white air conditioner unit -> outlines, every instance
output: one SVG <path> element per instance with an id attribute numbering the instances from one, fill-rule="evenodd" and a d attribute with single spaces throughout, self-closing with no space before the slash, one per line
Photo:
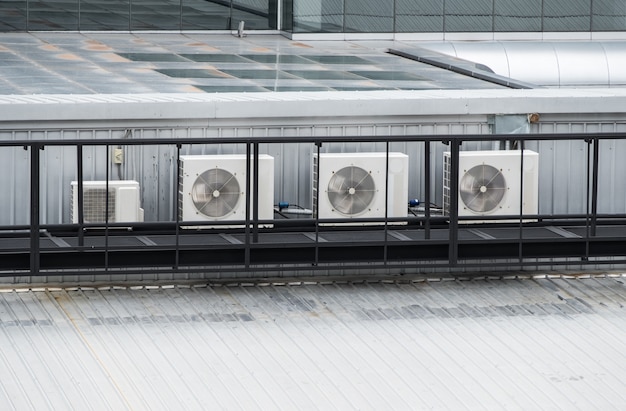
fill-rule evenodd
<path id="1" fill-rule="evenodd" d="M 534 215 L 538 213 L 538 153 L 530 150 L 523 150 L 523 187 L 519 187 L 522 182 L 522 152 L 518 150 L 494 151 L 463 151 L 459 152 L 458 199 L 458 216 L 503 216 L 508 215 L 515 216 L 520 214 L 520 203 L 523 215 Z M 444 152 L 443 196 L 444 214 L 449 215 L 450 209 L 450 199 L 454 194 L 450 192 L 451 166 L 451 159 L 450 152 Z"/>
<path id="2" fill-rule="evenodd" d="M 123 222 L 139 222 L 143 221 L 143 210 L 140 206 L 140 197 L 139 182 L 130 180 L 108 181 L 108 210 L 107 207 L 107 181 L 83 181 L 83 219 L 85 223 L 103 223 L 107 221 L 110 223 Z M 78 223 L 79 218 L 78 213 L 78 181 L 72 181 L 71 186 L 72 198 L 71 219 L 73 223 Z"/>
<path id="3" fill-rule="evenodd" d="M 246 155 L 233 155 L 186 155 L 180 157 L 180 183 L 179 188 L 180 194 L 179 215 L 181 221 L 215 221 L 246 220 L 246 199 L 249 195 L 246 191 Z M 258 216 L 260 220 L 274 219 L 274 158 L 268 155 L 259 154 L 259 164 Z M 254 185 L 253 162 L 251 158 L 250 163 L 250 187 Z M 250 194 L 250 218 L 253 218 L 253 199 Z"/>
<path id="4" fill-rule="evenodd" d="M 385 218 L 385 193 L 388 180 L 388 191 L 387 217 L 407 217 L 408 203 L 408 155 L 401 153 L 389 152 L 389 170 L 387 178 L 387 155 L 384 151 L 370 153 L 321 153 L 318 160 L 316 152 L 313 157 L 313 201 L 314 215 L 322 219 L 357 218 Z"/>

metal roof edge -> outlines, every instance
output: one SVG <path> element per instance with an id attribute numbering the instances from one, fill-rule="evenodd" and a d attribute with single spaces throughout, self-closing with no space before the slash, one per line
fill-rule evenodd
<path id="1" fill-rule="evenodd" d="M 398 90 L 386 91 L 246 93 L 200 94 L 136 94 L 0 96 L 0 122 L 32 121 L 139 120 L 193 119 L 276 118 L 354 117 L 505 114 L 535 112 L 548 113 L 611 113 L 626 105 L 626 89 L 600 88 L 579 89 L 526 89 L 522 90 L 502 89 L 472 90 Z"/>

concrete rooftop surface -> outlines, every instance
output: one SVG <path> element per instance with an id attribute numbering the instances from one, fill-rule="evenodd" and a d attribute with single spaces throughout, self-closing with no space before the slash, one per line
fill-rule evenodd
<path id="1" fill-rule="evenodd" d="M 122 286 L 58 288 L 4 288 L 0 294 L 0 402 L 3 410 L 79 409 L 84 410 L 204 409 L 409 410 L 435 409 L 440 410 L 626 410 L 626 293 L 624 274 L 569 278 L 564 276 L 443 281 L 283 283 L 220 285 L 216 284 L 181 284 L 169 286 Z"/>
<path id="2" fill-rule="evenodd" d="M 256 92 L 279 91 L 409 90 L 500 88 L 492 84 L 387 53 L 387 48 L 407 46 L 397 42 L 385 41 L 346 42 L 342 41 L 293 41 L 279 35 L 252 35 L 241 38 L 225 34 L 194 34 L 57 33 L 35 32 L 31 33 L 1 33 L 0 38 L 0 95 L 63 94 L 102 94 Z"/>

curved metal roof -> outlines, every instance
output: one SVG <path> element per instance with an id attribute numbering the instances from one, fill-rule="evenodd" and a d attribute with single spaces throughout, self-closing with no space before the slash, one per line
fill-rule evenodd
<path id="1" fill-rule="evenodd" d="M 463 42 L 425 43 L 419 45 L 428 49 L 486 65 L 498 74 L 512 78 L 545 86 L 560 87 L 600 86 L 619 87 L 626 86 L 626 70 L 622 70 L 626 63 L 626 41 L 582 42 L 521 42 Z"/>

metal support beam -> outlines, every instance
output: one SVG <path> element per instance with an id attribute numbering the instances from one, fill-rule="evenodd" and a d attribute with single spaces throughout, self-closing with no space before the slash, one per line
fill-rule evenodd
<path id="1" fill-rule="evenodd" d="M 177 269 L 179 268 L 180 253 L 180 217 L 181 219 L 180 205 L 182 200 L 181 197 L 181 168 L 182 166 L 180 157 L 181 151 L 181 144 L 176 144 L 176 168 L 175 175 L 176 175 L 174 191 L 175 204 L 174 208 L 175 228 L 175 243 L 176 247 L 175 254 L 174 268 Z"/>
<path id="2" fill-rule="evenodd" d="M 251 167 L 252 147 L 252 143 L 248 142 L 246 145 L 246 170 L 245 193 L 247 194 L 245 197 L 245 244 L 244 259 L 245 267 L 249 269 L 250 263 L 250 259 L 251 229 L 250 231 L 251 213 L 250 191 L 251 189 Z"/>
<path id="3" fill-rule="evenodd" d="M 78 243 L 80 247 L 84 247 L 84 187 L 83 182 L 84 178 L 83 161 L 83 145 L 79 144 L 77 148 L 77 202 L 78 210 L 73 210 L 78 213 L 78 222 L 79 226 L 78 231 Z"/>
<path id="4" fill-rule="evenodd" d="M 33 144 L 30 148 L 30 271 L 31 275 L 38 275 L 40 270 L 40 185 L 40 151 L 43 150 L 43 145 L 37 144 Z"/>
<path id="5" fill-rule="evenodd" d="M 451 163 L 450 194 L 449 225 L 449 262 L 451 266 L 456 266 L 458 262 L 458 207 L 459 185 L 458 177 L 459 175 L 459 163 L 460 141 L 455 139 L 455 140 L 450 141 L 451 157 Z"/>
<path id="6" fill-rule="evenodd" d="M 256 142 L 252 144 L 254 149 L 253 154 L 253 177 L 254 175 L 252 190 L 252 215 L 253 219 L 252 226 L 252 232 L 253 236 L 252 241 L 254 243 L 258 243 L 259 239 L 259 186 L 260 186 L 259 182 L 260 178 L 259 173 L 259 143 Z"/>
<path id="7" fill-rule="evenodd" d="M 430 219 L 431 211 L 430 206 L 431 200 L 430 196 L 431 188 L 431 160 L 430 158 L 431 154 L 430 141 L 426 141 L 424 144 L 424 184 L 425 220 L 425 239 L 430 239 Z"/>
<path id="8" fill-rule="evenodd" d="M 592 179 L 592 194 L 591 201 L 592 199 L 591 214 L 591 236 L 594 237 L 596 236 L 597 219 L 598 199 L 598 189 L 599 167 L 599 149 L 600 141 L 597 137 L 593 139 L 593 159 L 592 166 L 593 164 Z"/>

